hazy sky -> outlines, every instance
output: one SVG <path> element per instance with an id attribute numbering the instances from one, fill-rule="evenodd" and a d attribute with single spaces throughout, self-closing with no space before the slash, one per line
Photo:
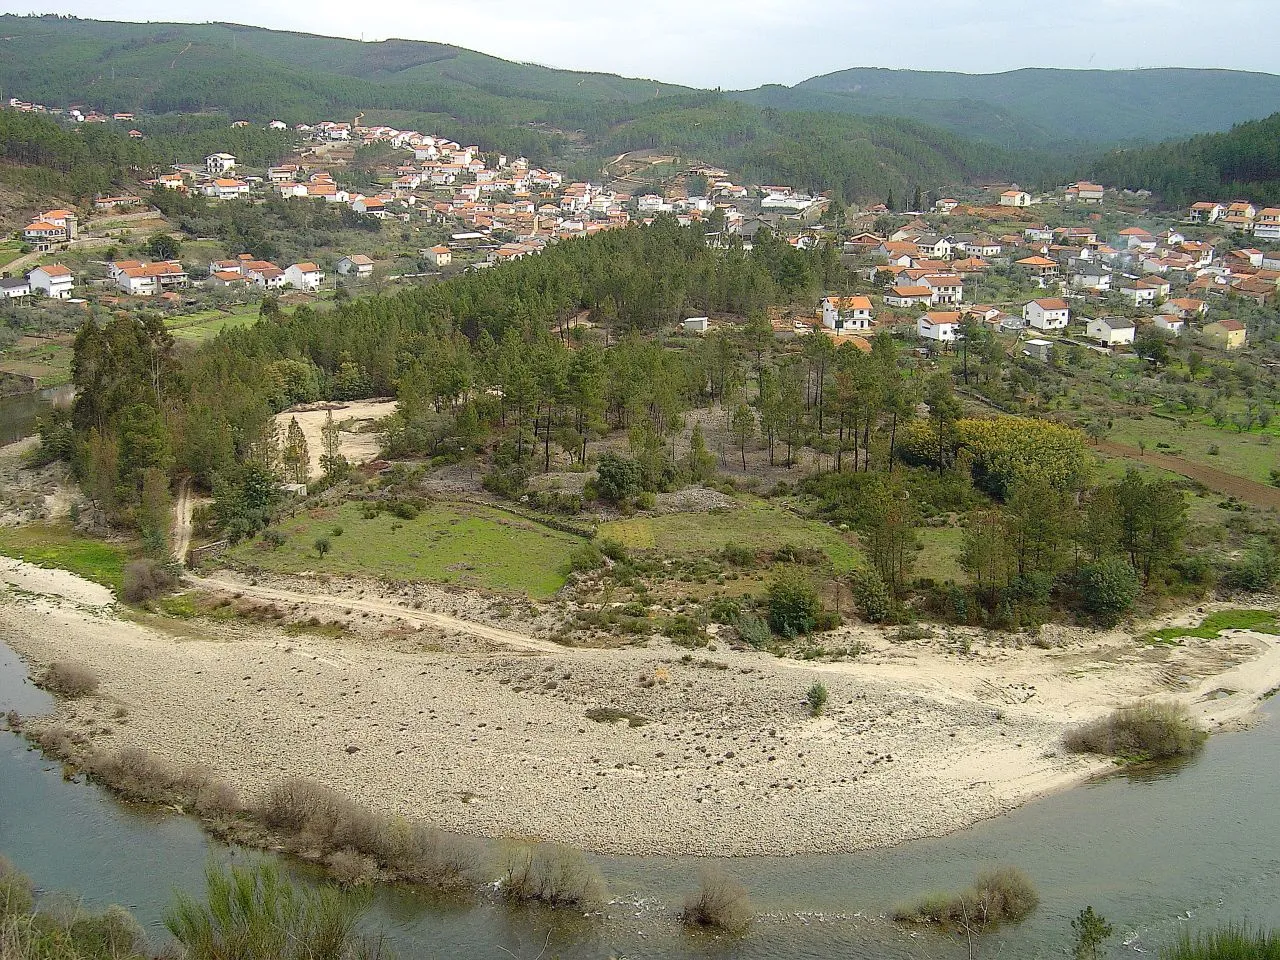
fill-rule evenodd
<path id="1" fill-rule="evenodd" d="M 204 0 L 114 0 L 110 3 L 74 0 L 57 11 L 90 18 L 141 20 L 230 20 L 268 27 L 368 39 L 393 37 L 450 42 L 507 58 L 565 68 L 598 70 L 698 86 L 746 87 L 794 81 L 855 65 L 991 72 L 1027 66 L 1122 68 L 1154 66 L 1226 67 L 1274 72 L 1280 21 L 1278 0 L 1075 0 L 1029 3 L 1024 0 L 918 0 L 900 5 L 880 0 L 646 0 L 640 3 L 596 0 L 374 0 L 258 0 L 250 4 L 211 5 Z M 0 11 L 29 12 L 28 0 L 18 9 L 0 0 Z"/>

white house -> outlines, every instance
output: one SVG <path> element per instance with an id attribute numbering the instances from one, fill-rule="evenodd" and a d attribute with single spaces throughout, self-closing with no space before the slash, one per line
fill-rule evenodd
<path id="1" fill-rule="evenodd" d="M 342 257 L 336 264 L 337 273 L 344 276 L 353 275 L 359 278 L 366 278 L 372 275 L 373 261 L 365 255 L 356 254 Z"/>
<path id="2" fill-rule="evenodd" d="M 1002 193 L 999 200 L 999 204 L 1005 206 L 1022 208 L 1030 206 L 1032 198 L 1029 194 L 1024 191 L 1016 190 L 1010 190 Z"/>
<path id="3" fill-rule="evenodd" d="M 952 342 L 956 340 L 962 316 L 960 312 L 927 312 L 917 319 L 917 333 L 920 338 L 927 339 L 937 342 Z"/>
<path id="4" fill-rule="evenodd" d="M 1145 280 L 1138 280 L 1124 283 L 1120 288 L 1120 292 L 1133 302 L 1136 307 L 1145 304 L 1154 304 L 1161 294 L 1161 285 Z"/>
<path id="5" fill-rule="evenodd" d="M 1046 331 L 1062 330 L 1068 326 L 1070 317 L 1070 306 L 1065 300 L 1058 298 L 1045 298 L 1031 301 L 1024 306 L 1023 317 L 1027 324 L 1036 329 Z"/>
<path id="6" fill-rule="evenodd" d="M 947 304 L 958 304 L 963 298 L 964 292 L 962 276 L 951 274 L 930 274 L 920 278 L 919 284 L 930 289 L 932 294 L 931 305 Z"/>
<path id="7" fill-rule="evenodd" d="M 694 333 L 705 333 L 709 328 L 709 318 L 705 317 L 694 317 L 683 320 L 683 328 L 685 332 Z"/>
<path id="8" fill-rule="evenodd" d="M 1112 275 L 1109 270 L 1097 264 L 1091 263 L 1082 263 L 1070 279 L 1070 284 L 1073 288 L 1103 292 L 1111 290 Z"/>
<path id="9" fill-rule="evenodd" d="M 927 286 L 894 286 L 889 289 L 884 296 L 884 300 L 887 305 L 898 307 L 909 307 L 917 304 L 922 305 L 933 305 L 934 290 Z"/>
<path id="10" fill-rule="evenodd" d="M 0 282 L 0 299 L 19 299 L 29 296 L 31 292 L 30 282 L 24 278 L 2 278 Z"/>
<path id="11" fill-rule="evenodd" d="M 1102 317 L 1095 319 L 1091 319 L 1087 322 L 1086 329 L 1087 336 L 1098 341 L 1105 346 L 1114 346 L 1134 343 L 1136 327 L 1133 321 L 1127 318 L 1117 317 Z"/>
<path id="12" fill-rule="evenodd" d="M 428 257 L 436 268 L 442 268 L 451 264 L 451 251 L 449 247 L 442 245 L 438 245 L 431 248 L 428 252 Z"/>
<path id="13" fill-rule="evenodd" d="M 1268 207 L 1258 212 L 1253 229 L 1255 238 L 1262 240 L 1280 241 L 1280 208 Z"/>
<path id="14" fill-rule="evenodd" d="M 219 177 L 234 169 L 236 165 L 236 158 L 232 155 L 224 153 L 216 153 L 205 157 L 205 169 L 210 176 Z"/>
<path id="15" fill-rule="evenodd" d="M 217 178 L 201 185 L 200 189 L 202 193 L 214 199 L 227 200 L 247 196 L 250 188 L 248 183 L 234 178 Z"/>
<path id="16" fill-rule="evenodd" d="M 296 290 L 314 291 L 319 289 L 324 279 L 324 274 L 316 264 L 309 262 L 291 264 L 284 272 L 284 283 L 290 285 Z"/>
<path id="17" fill-rule="evenodd" d="M 869 330 L 872 322 L 872 304 L 870 298 L 865 296 L 854 296 L 850 297 L 827 297 L 822 302 L 822 322 L 825 327 L 839 333 L 850 333 Z"/>
<path id="18" fill-rule="evenodd" d="M 54 299 L 70 299 L 74 277 L 68 268 L 60 264 L 37 267 L 28 273 L 27 280 L 32 291 L 40 290 L 47 296 Z"/>
<path id="19" fill-rule="evenodd" d="M 1157 329 L 1168 333 L 1175 337 L 1180 336 L 1185 326 L 1185 322 L 1179 315 L 1160 313 L 1155 316 L 1154 320 L 1154 324 Z"/>
<path id="20" fill-rule="evenodd" d="M 187 286 L 189 276 L 178 261 L 169 261 L 154 263 L 143 263 L 130 261 L 110 264 L 110 272 L 121 291 L 129 295 L 152 296 L 172 289 Z"/>
<path id="21" fill-rule="evenodd" d="M 1214 222 L 1224 215 L 1225 209 L 1221 203 L 1201 201 L 1193 204 L 1190 209 L 1189 220 L 1210 223 Z"/>

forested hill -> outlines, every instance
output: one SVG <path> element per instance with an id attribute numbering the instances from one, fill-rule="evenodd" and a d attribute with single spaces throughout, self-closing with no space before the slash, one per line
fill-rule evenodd
<path id="1" fill-rule="evenodd" d="M 64 106 L 75 102 L 98 110 L 145 115 L 144 132 L 151 136 L 158 115 L 212 113 L 262 124 L 273 118 L 291 122 L 354 118 L 435 132 L 528 157 L 578 178 L 597 178 L 604 158 L 635 149 L 660 149 L 689 162 L 715 163 L 755 182 L 785 182 L 809 191 L 828 191 L 847 201 L 872 201 L 988 177 L 1047 183 L 1067 170 L 1051 168 L 1052 158 L 1025 151 L 1007 152 L 910 119 L 776 111 L 737 102 L 721 94 L 510 63 L 441 44 L 390 41 L 376 44 L 225 25 L 139 24 L 0 15 L 0 81 L 4 95 Z"/>
<path id="2" fill-rule="evenodd" d="M 1280 109 L 1280 76 L 1233 70 L 1190 69 L 1096 70 L 1026 69 L 994 74 L 975 74 L 871 68 L 854 68 L 812 78 L 792 87 L 768 86 L 732 94 L 760 106 L 873 115 L 907 116 L 960 133 L 1010 145 L 1101 145 L 1142 141 L 1155 142 L 1201 133 L 1223 131 L 1235 123 L 1265 116 Z"/>
<path id="3" fill-rule="evenodd" d="M 1113 151 L 1093 165 L 1091 176 L 1106 184 L 1134 189 L 1143 188 L 1152 190 L 1171 206 L 1182 206 L 1198 200 L 1230 200 L 1242 198 L 1257 203 L 1280 205 L 1280 112 L 1265 119 L 1239 124 L 1226 133 L 1202 135 L 1188 140 L 1139 149 Z"/>
<path id="4" fill-rule="evenodd" d="M 190 107 L 201 101 L 229 110 L 247 84 L 258 88 L 259 98 L 244 100 L 242 113 L 272 107 L 286 115 L 300 107 L 307 111 L 317 94 L 334 103 L 415 108 L 421 91 L 445 87 L 473 92 L 475 106 L 486 104 L 486 96 L 533 99 L 638 101 L 688 91 L 681 87 L 606 74 L 569 71 L 511 62 L 448 44 L 402 40 L 367 42 L 226 23 L 134 23 L 88 20 L 69 17 L 1 15 L 4 55 L 0 60 L 0 82 L 24 97 L 59 103 L 92 99 L 162 108 L 167 105 Z M 383 86 L 402 85 L 379 99 L 371 90 Z"/>

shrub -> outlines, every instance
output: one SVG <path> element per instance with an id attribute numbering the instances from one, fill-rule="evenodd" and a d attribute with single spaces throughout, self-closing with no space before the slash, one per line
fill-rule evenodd
<path id="1" fill-rule="evenodd" d="M 100 682 L 98 674 L 91 668 L 81 663 L 73 661 L 55 661 L 46 667 L 39 679 L 39 685 L 56 696 L 68 699 L 76 699 L 93 695 L 97 692 Z"/>
<path id="2" fill-rule="evenodd" d="M 328 537 L 321 536 L 315 540 L 313 546 L 318 556 L 322 559 L 331 550 L 332 544 Z"/>
<path id="3" fill-rule="evenodd" d="M 1039 898 L 1028 878 L 1014 867 L 1001 866 L 981 873 L 969 888 L 957 894 L 933 894 L 925 896 L 911 904 L 897 908 L 892 915 L 896 921 L 903 922 L 956 926 L 976 932 L 1005 923 L 1019 922 L 1031 914 L 1039 904 Z"/>
<path id="4" fill-rule="evenodd" d="M 598 547 L 591 543 L 584 543 L 574 548 L 568 559 L 568 567 L 571 572 L 585 572 L 600 568 L 604 562 L 604 555 Z"/>
<path id="5" fill-rule="evenodd" d="M 602 454 L 597 464 L 595 488 L 600 499 L 615 504 L 622 503 L 639 494 L 642 489 L 642 472 L 640 464 L 631 459 L 621 457 L 611 452 Z"/>
<path id="6" fill-rule="evenodd" d="M 228 871 L 212 863 L 206 870 L 207 902 L 202 904 L 182 894 L 164 916 L 165 926 L 182 946 L 186 960 L 218 960 L 227 956 L 246 960 L 302 960 L 306 958 L 329 958 L 333 960 L 361 960 L 381 956 L 380 943 L 363 941 L 357 929 L 365 902 L 331 887 L 299 888 L 290 883 L 275 865 L 260 864 L 250 868 L 231 867 Z"/>
<path id="7" fill-rule="evenodd" d="M 814 627 L 819 606 L 818 596 L 808 579 L 801 572 L 790 570 L 779 573 L 770 584 L 767 591 L 768 615 L 769 626 L 775 634 L 787 638 L 811 632 Z"/>
<path id="8" fill-rule="evenodd" d="M 725 562 L 735 566 L 747 568 L 755 566 L 757 561 L 757 552 L 749 547 L 737 544 L 727 544 L 720 550 L 720 556 Z"/>
<path id="9" fill-rule="evenodd" d="M 1108 716 L 1068 732 L 1064 739 L 1064 745 L 1070 752 L 1099 754 L 1136 762 L 1165 760 L 1193 754 L 1199 750 L 1208 735 L 1190 715 L 1185 706 L 1172 700 L 1136 704 L 1120 708 Z"/>
<path id="10" fill-rule="evenodd" d="M 854 602 L 862 618 L 871 623 L 880 623 L 890 615 L 892 608 L 892 599 L 888 589 L 878 572 L 872 568 L 854 573 L 851 583 Z"/>
<path id="11" fill-rule="evenodd" d="M 743 934 L 750 925 L 753 915 L 747 891 L 741 884 L 719 870 L 708 869 L 701 872 L 698 889 L 686 898 L 680 918 L 687 927 L 715 930 L 734 935 Z"/>
<path id="12" fill-rule="evenodd" d="M 30 879 L 23 874 L 4 856 L 0 855 L 0 917 L 9 917 L 30 913 L 34 904 L 34 887 Z"/>
<path id="13" fill-rule="evenodd" d="M 1109 627 L 1115 625 L 1129 608 L 1138 595 L 1140 589 L 1137 575 L 1130 565 L 1120 557 L 1111 557 L 1083 566 L 1079 571 L 1076 582 L 1082 609 L 1101 625 Z"/>
<path id="14" fill-rule="evenodd" d="M 556 844 L 536 844 L 532 846 L 512 849 L 507 856 L 500 890 L 506 898 L 518 902 L 538 902 L 552 906 L 578 906 L 600 903 L 604 895 L 604 883 L 599 873 L 579 851 Z"/>
<path id="15" fill-rule="evenodd" d="M 170 565 L 149 559 L 140 559 L 128 563 L 123 570 L 122 591 L 125 600 L 130 603 L 141 603 L 155 598 L 172 589 L 177 584 L 177 579 Z"/>
<path id="16" fill-rule="evenodd" d="M 735 624 L 743 641 L 758 649 L 766 646 L 772 641 L 772 634 L 768 623 L 756 616 L 744 615 L 738 618 Z"/>
<path id="17" fill-rule="evenodd" d="M 283 546 L 286 541 L 285 535 L 277 529 L 273 528 L 269 528 L 262 533 L 261 538 L 264 544 L 272 550 L 276 550 Z"/>
<path id="18" fill-rule="evenodd" d="M 816 717 L 821 715 L 828 699 L 828 692 L 825 686 L 820 682 L 814 682 L 807 691 L 806 695 L 806 699 L 812 716 Z"/>
<path id="19" fill-rule="evenodd" d="M 1161 960 L 1280 960 L 1280 933 L 1261 929 L 1252 931 L 1242 924 L 1231 923 L 1213 930 L 1192 935 L 1189 931 L 1184 931 L 1179 941 L 1173 946 L 1160 951 Z"/>
<path id="20" fill-rule="evenodd" d="M 440 887 L 461 885 L 475 860 L 469 846 L 426 825 L 374 813 L 345 798 L 329 788 L 300 779 L 289 779 L 275 784 L 261 801 L 257 813 L 264 824 L 326 855 L 333 865 L 333 855 L 346 852 L 336 862 L 344 882 L 352 882 L 369 873 L 354 857 L 368 858 L 375 866 L 393 873 L 397 878 Z"/>

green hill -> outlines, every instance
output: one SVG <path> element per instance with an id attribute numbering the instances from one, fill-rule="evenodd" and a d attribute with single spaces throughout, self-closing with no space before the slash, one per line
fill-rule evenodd
<path id="1" fill-rule="evenodd" d="M 787 181 L 807 190 L 829 190 L 848 200 L 883 199 L 891 191 L 901 198 L 917 185 L 929 189 L 986 176 L 1018 176 L 1029 181 L 1040 158 L 1004 152 L 913 120 L 772 110 L 737 102 L 721 94 L 602 74 L 571 72 L 506 61 L 450 45 L 398 40 L 371 43 L 225 24 L 112 23 L 61 17 L 0 15 L 0 83 L 6 96 L 146 115 L 213 114 L 252 121 L 346 119 L 363 112 L 366 121 L 424 128 L 528 157 L 580 177 L 598 176 L 603 159 L 631 149 L 659 149 L 691 162 L 711 162 L 762 181 Z"/>
<path id="2" fill-rule="evenodd" d="M 1090 175 L 1105 183 L 1132 189 L 1146 188 L 1153 191 L 1171 206 L 1183 206 L 1198 200 L 1224 200 L 1247 199 L 1257 203 L 1280 205 L 1280 112 L 1262 120 L 1241 123 L 1225 133 L 1208 134 L 1181 141 L 1146 148 L 1114 151 L 1092 165 Z"/>
<path id="3" fill-rule="evenodd" d="M 1109 71 L 1095 70 L 1025 69 L 993 74 L 854 68 L 808 79 L 793 87 L 765 87 L 733 94 L 762 106 L 850 113 L 907 116 L 960 133 L 1010 145 L 1090 145 L 1157 141 L 1226 129 L 1235 123 L 1264 116 L 1280 109 L 1280 76 L 1242 71 L 1177 68 Z"/>

